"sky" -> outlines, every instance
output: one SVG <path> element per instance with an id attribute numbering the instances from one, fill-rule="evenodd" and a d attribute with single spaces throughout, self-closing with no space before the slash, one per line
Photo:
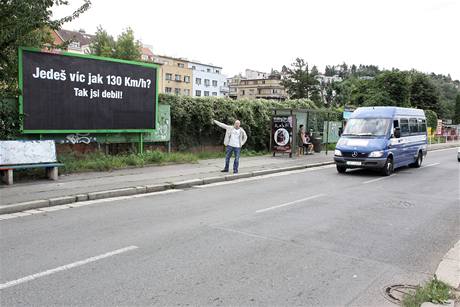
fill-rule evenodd
<path id="1" fill-rule="evenodd" d="M 449 74 L 455 79 L 460 79 L 460 0 L 233 0 L 229 1 L 213 0 L 92 0 L 92 7 L 77 19 L 64 25 L 63 29 L 74 30 L 83 29 L 88 33 L 95 33 L 99 25 L 116 38 L 127 26 L 132 28 L 138 40 L 153 47 L 154 54 L 181 57 L 223 67 L 223 73 L 232 76 L 248 68 L 268 72 L 272 69 L 280 70 L 283 65 L 289 66 L 297 57 L 303 58 L 311 65 L 317 65 L 321 72 L 326 65 L 347 64 L 373 64 L 385 69 L 398 68 L 402 70 L 415 69 L 426 73 Z M 70 6 L 53 9 L 54 18 L 61 17 L 82 4 L 82 0 L 70 0 Z"/>

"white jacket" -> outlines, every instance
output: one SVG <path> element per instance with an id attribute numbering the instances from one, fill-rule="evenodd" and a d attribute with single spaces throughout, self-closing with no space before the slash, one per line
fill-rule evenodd
<path id="1" fill-rule="evenodd" d="M 226 129 L 226 133 L 224 139 L 224 145 L 227 146 L 228 146 L 233 129 L 235 129 L 234 126 L 228 125 L 227 125 L 216 120 L 213 120 L 213 122 L 223 129 Z M 240 137 L 240 141 L 241 147 L 244 145 L 247 140 L 247 135 L 243 128 L 240 127 L 239 129 L 241 130 Z"/>

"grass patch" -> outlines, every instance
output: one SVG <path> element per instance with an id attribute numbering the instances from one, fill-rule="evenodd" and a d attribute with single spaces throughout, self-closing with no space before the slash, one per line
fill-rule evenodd
<path id="1" fill-rule="evenodd" d="M 449 286 L 441 281 L 437 280 L 436 275 L 434 278 L 422 286 L 419 286 L 414 294 L 404 296 L 402 303 L 402 306 L 407 307 L 419 307 L 422 303 L 427 302 L 431 302 L 437 304 L 443 304 L 447 302 L 450 298 L 454 298 L 453 292 Z"/>
<path id="2" fill-rule="evenodd" d="M 141 167 L 147 165 L 157 165 L 175 163 L 197 163 L 199 160 L 215 158 L 221 158 L 225 157 L 225 152 L 209 152 L 193 153 L 181 152 L 167 153 L 159 151 L 147 151 L 141 154 L 134 153 L 130 154 L 112 155 L 107 155 L 103 153 L 92 153 L 81 155 L 82 154 L 68 153 L 59 155 L 59 161 L 65 164 L 60 168 L 60 172 L 65 174 L 92 171 L 108 171 L 116 169 L 120 169 L 132 166 L 137 167 Z M 242 150 L 241 155 L 246 157 L 263 155 L 268 153 L 246 150 Z"/>

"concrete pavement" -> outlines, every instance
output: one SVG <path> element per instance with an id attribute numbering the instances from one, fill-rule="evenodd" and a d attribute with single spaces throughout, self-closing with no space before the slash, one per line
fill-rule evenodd
<path id="1" fill-rule="evenodd" d="M 92 201 L 81 207 L 39 213 L 0 221 L 0 277 L 0 306 L 56 305 L 103 306 L 118 305 L 283 306 L 292 305 L 313 306 L 395 306 L 382 296 L 382 288 L 392 284 L 419 284 L 432 276 L 445 253 L 454 245 L 460 235 L 459 223 L 460 209 L 458 205 L 459 168 L 454 149 L 430 152 L 421 169 L 404 168 L 387 178 L 374 173 L 358 170 L 341 175 L 331 166 L 294 171 L 213 184 L 152 195 L 137 195 L 120 199 L 108 199 Z"/>

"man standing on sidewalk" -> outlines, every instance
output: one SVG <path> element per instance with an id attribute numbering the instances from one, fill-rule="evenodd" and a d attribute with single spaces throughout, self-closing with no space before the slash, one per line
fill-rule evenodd
<path id="1" fill-rule="evenodd" d="M 235 156 L 233 166 L 233 170 L 234 174 L 238 173 L 239 160 L 241 148 L 247 140 L 247 136 L 245 131 L 240 126 L 240 121 L 238 120 L 235 121 L 233 126 L 225 124 L 215 120 L 213 120 L 213 123 L 226 130 L 226 132 L 224 140 L 224 144 L 226 148 L 225 166 L 222 172 L 229 172 L 229 165 L 230 159 L 234 151 Z"/>

